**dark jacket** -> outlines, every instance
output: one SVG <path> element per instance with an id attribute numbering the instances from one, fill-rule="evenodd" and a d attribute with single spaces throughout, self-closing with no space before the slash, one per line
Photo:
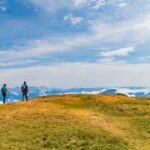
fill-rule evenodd
<path id="1" fill-rule="evenodd" d="M 23 84 L 21 88 L 21 91 L 24 93 L 28 93 L 28 86 L 25 84 Z"/>

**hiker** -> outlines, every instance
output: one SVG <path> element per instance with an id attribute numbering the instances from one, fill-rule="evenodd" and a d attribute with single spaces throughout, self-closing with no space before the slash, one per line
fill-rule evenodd
<path id="1" fill-rule="evenodd" d="M 8 93 L 8 89 L 6 84 L 4 84 L 1 90 L 1 91 L 3 98 L 3 105 L 6 101 L 7 93 Z"/>
<path id="2" fill-rule="evenodd" d="M 25 80 L 22 86 L 21 85 L 22 97 L 22 101 L 24 101 L 24 96 L 27 102 L 28 100 L 28 87 L 26 83 L 26 82 Z"/>

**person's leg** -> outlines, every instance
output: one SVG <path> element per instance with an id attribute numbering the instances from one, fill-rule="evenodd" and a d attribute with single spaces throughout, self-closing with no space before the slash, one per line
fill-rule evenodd
<path id="1" fill-rule="evenodd" d="M 5 99 L 3 95 L 3 105 L 5 103 Z"/>
<path id="2" fill-rule="evenodd" d="M 28 101 L 28 96 L 26 92 L 25 95 L 26 101 Z"/>
<path id="3" fill-rule="evenodd" d="M 5 104 L 6 96 L 6 94 L 3 94 L 3 104 Z"/>
<path id="4" fill-rule="evenodd" d="M 22 101 L 24 101 L 24 93 L 22 93 Z"/>

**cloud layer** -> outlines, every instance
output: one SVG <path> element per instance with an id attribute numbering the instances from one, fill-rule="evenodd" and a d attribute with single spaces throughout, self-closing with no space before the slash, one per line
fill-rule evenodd
<path id="1" fill-rule="evenodd" d="M 120 64 L 122 65 L 111 63 L 111 64 L 81 63 L 66 63 L 68 64 L 54 65 L 46 66 L 30 67 L 26 68 L 12 69 L 0 71 L 0 76 L 1 80 L 3 83 L 7 82 L 9 86 L 14 86 L 18 85 L 18 86 L 25 80 L 27 80 L 30 85 L 39 86 L 44 85 L 50 87 L 68 88 L 73 87 L 102 87 L 100 86 L 111 87 L 135 86 L 145 86 L 149 87 L 150 78 L 149 77 L 150 71 L 149 69 L 150 65 L 148 64 Z M 17 81 L 16 79 L 17 76 Z"/>

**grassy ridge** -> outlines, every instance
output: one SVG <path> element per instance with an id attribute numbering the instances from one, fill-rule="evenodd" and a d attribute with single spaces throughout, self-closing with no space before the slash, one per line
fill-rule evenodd
<path id="1" fill-rule="evenodd" d="M 75 150 L 150 150 L 150 100 L 147 98 L 129 98 L 125 96 L 121 95 L 58 95 L 52 96 L 38 98 L 27 102 L 20 102 L 12 104 L 0 105 L 0 149 L 5 150 Z"/>

